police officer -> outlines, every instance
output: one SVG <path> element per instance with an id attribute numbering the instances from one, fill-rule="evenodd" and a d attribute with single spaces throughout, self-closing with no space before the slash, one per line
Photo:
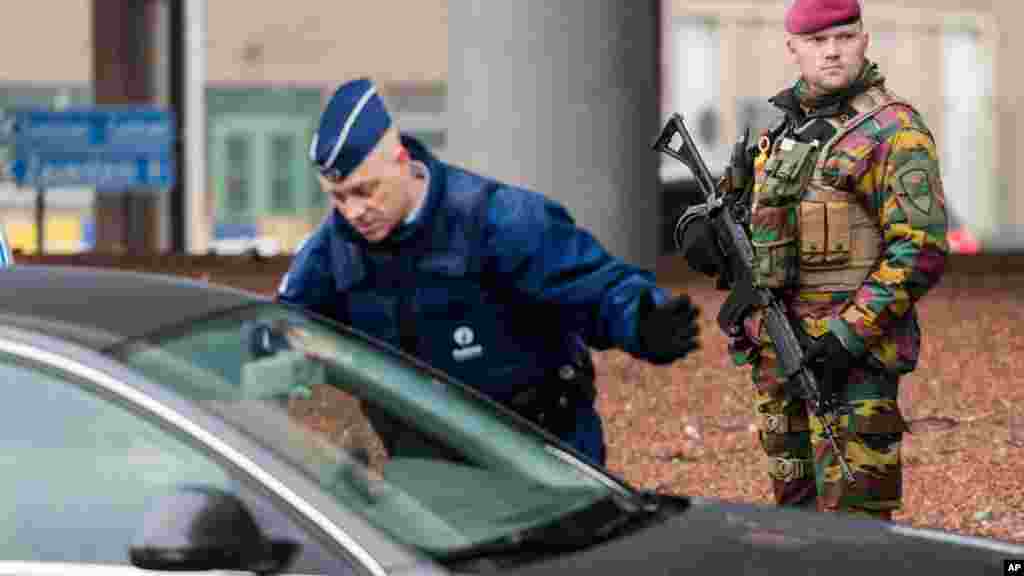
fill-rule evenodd
<path id="1" fill-rule="evenodd" d="M 323 191 L 332 200 L 334 209 L 301 247 L 279 289 L 279 298 L 352 325 L 439 368 L 543 426 L 597 463 L 605 463 L 605 447 L 600 419 L 595 407 L 594 375 L 588 348 L 618 348 L 654 364 L 668 364 L 698 348 L 697 310 L 685 295 L 673 298 L 655 285 L 653 275 L 612 257 L 590 233 L 578 227 L 564 207 L 543 195 L 485 177 L 437 160 L 419 141 L 400 133 L 371 79 L 361 78 L 340 85 L 324 109 L 309 152 Z"/>
<path id="2" fill-rule="evenodd" d="M 857 481 L 848 486 L 825 441 L 819 420 L 809 416 L 805 402 L 791 393 L 778 369 L 774 348 L 755 309 L 729 346 L 737 365 L 750 364 L 762 444 L 777 503 L 891 519 L 902 500 L 901 441 L 907 428 L 897 405 L 899 377 L 915 369 L 920 349 L 920 334 L 915 304 L 941 278 L 947 253 L 944 199 L 935 142 L 917 109 L 888 90 L 879 68 L 865 57 L 868 41 L 857 0 L 794 0 L 785 14 L 788 52 L 801 71 L 799 81 L 769 100 L 782 112 L 782 121 L 763 135 L 740 169 L 752 174 L 752 210 L 749 224 L 754 253 L 754 282 L 777 292 L 803 329 L 810 366 L 818 375 L 824 397 L 841 408 L 838 436 Z M 717 275 L 723 255 L 703 220 L 683 231 L 681 248 L 692 268 Z"/>

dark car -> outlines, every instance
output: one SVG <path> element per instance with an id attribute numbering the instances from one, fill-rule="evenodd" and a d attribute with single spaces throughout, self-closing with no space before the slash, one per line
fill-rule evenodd
<path id="1" fill-rule="evenodd" d="M 16 266 L 0 271 L 0 375 L 5 389 L 0 411 L 0 575 L 143 573 L 147 570 L 235 570 L 259 573 L 392 575 L 499 572 L 527 574 L 603 572 L 629 574 L 905 574 L 910 573 L 1001 574 L 1005 558 L 1024 558 L 1024 546 L 873 521 L 637 491 L 522 419 L 449 378 L 355 331 L 256 295 L 176 278 L 77 268 Z"/>

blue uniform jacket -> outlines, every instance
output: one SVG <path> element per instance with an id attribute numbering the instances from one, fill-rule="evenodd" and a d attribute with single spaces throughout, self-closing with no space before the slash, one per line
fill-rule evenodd
<path id="1" fill-rule="evenodd" d="M 518 391 L 551 377 L 561 366 L 579 359 L 588 346 L 598 349 L 618 348 L 644 359 L 636 329 L 636 311 L 641 292 L 654 289 L 658 304 L 668 296 L 654 285 L 654 275 L 611 256 L 590 233 L 576 226 L 565 207 L 535 192 L 503 184 L 439 161 L 414 139 L 402 137 L 413 158 L 427 164 L 430 179 L 425 203 L 415 222 L 401 227 L 380 245 L 368 245 L 335 209 L 302 245 L 280 287 L 278 299 L 327 315 L 390 343 L 467 383 L 499 402 L 507 403 Z M 603 464 L 604 450 L 600 421 L 592 404 L 578 407 L 577 432 L 564 439 Z"/>

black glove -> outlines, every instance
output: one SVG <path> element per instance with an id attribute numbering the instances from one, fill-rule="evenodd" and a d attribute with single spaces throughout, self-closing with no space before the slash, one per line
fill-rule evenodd
<path id="1" fill-rule="evenodd" d="M 691 269 L 711 277 L 719 277 L 718 289 L 726 289 L 731 286 L 732 280 L 726 256 L 723 252 L 717 239 L 717 235 L 711 223 L 706 218 L 693 218 L 684 225 L 679 242 L 679 248 Z"/>
<path id="2" fill-rule="evenodd" d="M 685 356 L 699 347 L 697 339 L 699 331 L 697 320 L 699 309 L 691 303 L 690 299 L 684 295 L 672 299 L 656 307 L 652 291 L 645 291 L 641 296 L 638 311 L 638 323 L 637 327 L 640 343 L 652 363 L 661 365 L 670 363 Z"/>
<path id="3" fill-rule="evenodd" d="M 822 404 L 819 408 L 819 412 L 824 412 L 836 407 L 848 383 L 850 371 L 854 361 L 854 357 L 833 332 L 827 332 L 820 337 L 812 340 L 805 353 L 805 358 L 808 365 L 819 377 L 819 384 Z"/>
<path id="4" fill-rule="evenodd" d="M 245 322 L 241 328 L 243 344 L 248 352 L 250 359 L 254 360 L 273 355 L 281 350 L 290 348 L 289 344 L 281 332 L 265 322 Z"/>
<path id="5" fill-rule="evenodd" d="M 760 300 L 749 277 L 744 277 L 739 281 L 734 283 L 728 296 L 720 307 L 717 319 L 720 327 L 725 334 L 730 337 L 739 337 L 743 331 L 743 323 L 748 315 L 756 308 Z"/>
<path id="6" fill-rule="evenodd" d="M 725 261 L 716 241 L 715 233 L 710 223 L 704 218 L 692 218 L 684 225 L 681 235 L 679 248 L 691 269 L 711 277 L 718 276 L 725 267 Z"/>

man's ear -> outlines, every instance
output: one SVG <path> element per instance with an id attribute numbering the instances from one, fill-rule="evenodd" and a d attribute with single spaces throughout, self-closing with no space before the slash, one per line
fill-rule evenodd
<path id="1" fill-rule="evenodd" d="M 411 160 L 411 156 L 407 148 L 403 145 L 399 144 L 396 148 L 394 157 L 397 162 L 401 164 L 407 163 Z"/>
<path id="2" fill-rule="evenodd" d="M 785 42 L 786 49 L 792 63 L 799 65 L 799 60 L 797 56 L 797 53 L 794 47 L 794 42 L 797 40 L 791 35 L 787 35 Z"/>

